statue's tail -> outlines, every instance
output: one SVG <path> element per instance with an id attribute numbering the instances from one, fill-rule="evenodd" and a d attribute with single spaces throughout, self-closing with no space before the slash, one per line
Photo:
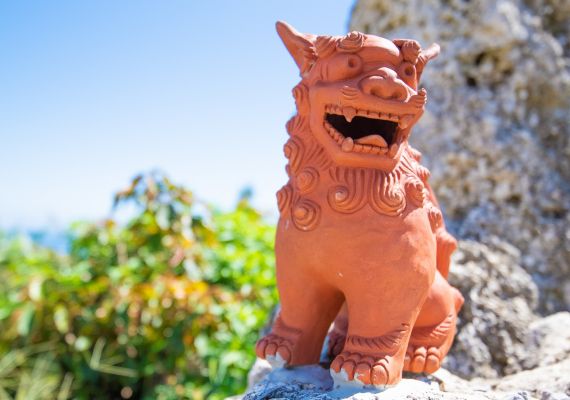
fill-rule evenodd
<path id="1" fill-rule="evenodd" d="M 443 277 L 447 279 L 449 273 L 451 258 L 451 254 L 456 250 L 457 246 L 457 240 L 442 226 L 436 233 L 437 256 L 436 263 L 438 271 L 442 274 Z"/>
<path id="2" fill-rule="evenodd" d="M 451 254 L 457 249 L 457 241 L 446 229 L 442 217 L 442 223 L 436 233 L 437 255 L 436 265 L 439 272 L 441 273 L 443 277 L 447 279 L 449 273 L 451 258 Z M 426 181 L 426 187 L 428 191 L 429 199 L 433 205 L 440 209 L 438 202 L 430 185 Z"/>

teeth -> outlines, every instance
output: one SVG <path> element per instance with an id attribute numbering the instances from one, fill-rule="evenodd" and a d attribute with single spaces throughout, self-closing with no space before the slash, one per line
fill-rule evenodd
<path id="1" fill-rule="evenodd" d="M 355 140 L 349 137 L 345 137 L 340 133 L 329 123 L 325 119 L 324 126 L 333 140 L 338 143 L 344 152 L 353 152 L 386 155 L 393 158 L 399 150 L 399 144 L 395 143 L 390 146 L 382 136 L 378 134 L 374 134 Z M 401 130 L 409 127 L 414 119 L 413 115 L 406 115 L 402 116 L 395 114 L 386 113 L 356 109 L 350 106 L 343 107 L 335 105 L 325 105 L 325 112 L 339 115 L 343 115 L 348 122 L 351 122 L 356 115 L 366 116 L 371 118 L 387 120 L 396 122 Z"/>
<path id="2" fill-rule="evenodd" d="M 349 137 L 348 137 L 344 139 L 344 140 L 341 147 L 344 152 L 351 152 L 355 146 L 353 139 Z"/>
<path id="3" fill-rule="evenodd" d="M 342 111 L 343 111 L 343 114 L 348 122 L 351 122 L 355 115 L 356 115 L 356 111 L 355 108 L 351 107 L 344 107 Z"/>
<path id="4" fill-rule="evenodd" d="M 388 146 L 387 142 L 385 140 L 382 136 L 373 134 L 375 135 L 369 135 L 365 137 L 356 140 L 356 143 L 360 144 L 373 146 L 378 147 L 382 147 L 387 148 Z"/>
<path id="5" fill-rule="evenodd" d="M 400 128 L 405 129 L 409 126 L 413 118 L 414 117 L 410 115 L 406 115 L 400 120 L 399 124 Z"/>

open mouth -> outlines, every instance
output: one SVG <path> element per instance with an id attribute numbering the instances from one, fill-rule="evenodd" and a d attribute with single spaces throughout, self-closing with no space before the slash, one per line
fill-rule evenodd
<path id="1" fill-rule="evenodd" d="M 357 110 L 351 107 L 339 107 L 331 105 L 325 107 L 325 113 L 324 124 L 326 129 L 329 134 L 341 147 L 343 151 L 386 155 L 393 157 L 397 153 L 401 139 L 399 133 L 399 127 L 404 129 L 409 122 L 408 116 L 400 117 L 399 115 L 362 110 Z"/>

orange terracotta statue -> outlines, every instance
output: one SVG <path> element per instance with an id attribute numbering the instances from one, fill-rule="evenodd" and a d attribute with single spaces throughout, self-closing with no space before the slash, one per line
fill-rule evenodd
<path id="1" fill-rule="evenodd" d="M 439 54 L 439 46 L 435 44 L 423 50 L 415 40 L 392 40 L 356 32 L 341 37 L 301 34 L 284 22 L 277 22 L 277 31 L 300 70 L 302 80 L 293 90 L 298 113 L 286 124 L 290 137 L 284 147 L 289 181 L 277 194 L 280 216 L 276 240 L 277 279 L 282 307 L 271 332 L 257 343 L 256 354 L 276 365 L 290 366 L 317 363 L 325 337 L 329 331 L 330 353 L 335 357 L 331 365 L 331 374 L 337 384 L 383 387 L 398 384 L 404 371 L 431 373 L 437 369 L 453 342 L 457 313 L 463 302 L 461 294 L 446 281 L 451 255 L 457 245 L 455 239 L 446 231 L 436 199 L 427 182 L 429 171 L 419 164 L 421 154 L 407 143 L 411 130 L 423 113 L 427 97 L 426 90 L 417 87 L 426 63 Z"/>

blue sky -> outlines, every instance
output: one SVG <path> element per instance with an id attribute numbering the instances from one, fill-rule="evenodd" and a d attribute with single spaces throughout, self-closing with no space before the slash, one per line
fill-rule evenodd
<path id="1" fill-rule="evenodd" d="M 286 139 L 285 123 L 295 109 L 291 90 L 298 80 L 298 71 L 275 32 L 274 23 L 281 18 L 300 30 L 314 33 L 341 34 L 346 33 L 352 0 L 318 1 L 77 1 L 23 1 L 0 2 L 0 201 L 0 228 L 32 228 L 62 226 L 76 219 L 96 219 L 108 214 L 113 193 L 124 186 L 137 172 L 160 168 L 175 181 L 187 185 L 201 198 L 223 207 L 231 207 L 242 187 L 251 186 L 255 192 L 255 203 L 266 211 L 275 212 L 274 193 L 286 180 L 282 147 Z"/>

